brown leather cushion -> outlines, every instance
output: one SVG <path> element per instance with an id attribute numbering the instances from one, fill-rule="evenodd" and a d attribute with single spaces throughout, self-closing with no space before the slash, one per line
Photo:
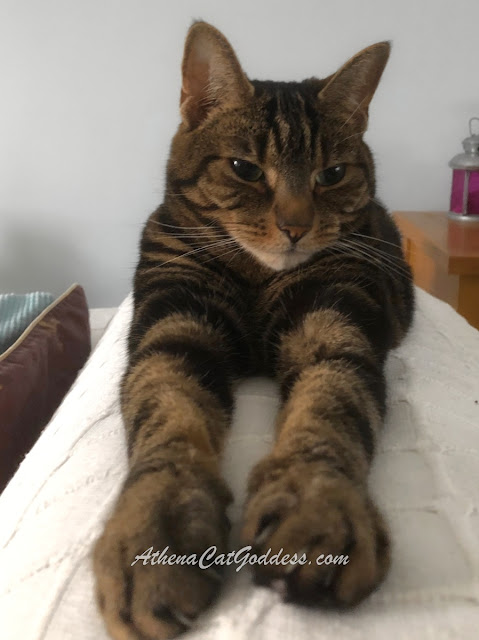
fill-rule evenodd
<path id="1" fill-rule="evenodd" d="M 0 492 L 16 470 L 25 455 L 35 442 L 43 428 L 48 422 L 87 359 L 91 349 L 88 308 L 83 288 L 78 285 L 74 285 L 61 296 L 35 319 L 15 343 L 0 356 Z"/>

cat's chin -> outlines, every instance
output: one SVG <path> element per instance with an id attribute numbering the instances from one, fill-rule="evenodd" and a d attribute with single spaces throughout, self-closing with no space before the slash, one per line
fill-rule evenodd
<path id="1" fill-rule="evenodd" d="M 297 250 L 278 252 L 267 251 L 251 247 L 252 246 L 243 245 L 245 249 L 264 265 L 275 271 L 290 270 L 307 261 L 313 254 L 313 252 L 305 252 Z"/>

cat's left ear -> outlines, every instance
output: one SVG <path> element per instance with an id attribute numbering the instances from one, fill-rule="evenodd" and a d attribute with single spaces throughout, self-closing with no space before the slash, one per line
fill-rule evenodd
<path id="1" fill-rule="evenodd" d="M 229 42 L 219 31 L 209 24 L 204 22 L 196 22 L 190 29 L 186 38 L 182 69 L 182 87 L 180 105 L 183 122 L 190 128 L 194 128 L 203 122 L 213 109 L 220 107 L 224 108 L 240 106 L 245 103 L 253 94 L 254 90 L 243 71 Z"/>
<path id="2" fill-rule="evenodd" d="M 326 84 L 319 93 L 320 108 L 337 113 L 346 121 L 357 119 L 362 127 L 367 126 L 368 108 L 371 100 L 376 90 L 389 57 L 391 47 L 389 42 L 382 42 L 373 45 L 361 51 L 352 58 L 332 76 L 327 80 Z"/>

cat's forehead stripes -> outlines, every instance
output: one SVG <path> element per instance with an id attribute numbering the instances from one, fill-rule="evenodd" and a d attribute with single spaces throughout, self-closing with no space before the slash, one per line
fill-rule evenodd
<path id="1" fill-rule="evenodd" d="M 265 130 L 257 138 L 257 157 L 260 162 L 264 162 L 266 155 L 277 164 L 288 164 L 301 162 L 310 163 L 316 160 L 317 150 L 316 145 L 319 126 L 319 118 L 317 106 L 311 96 L 306 93 L 303 85 L 296 83 L 272 83 L 255 81 L 256 96 L 263 101 L 262 111 Z"/>

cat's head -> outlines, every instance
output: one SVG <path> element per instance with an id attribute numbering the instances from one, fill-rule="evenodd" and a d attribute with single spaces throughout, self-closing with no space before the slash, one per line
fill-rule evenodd
<path id="1" fill-rule="evenodd" d="M 216 221 L 251 254 L 264 264 L 275 270 L 289 269 L 307 260 L 321 249 L 333 243 L 349 228 L 355 225 L 374 192 L 374 168 L 370 152 L 362 138 L 367 126 L 369 104 L 376 89 L 389 55 L 390 47 L 386 42 L 375 44 L 357 54 L 334 74 L 323 80 L 313 78 L 300 82 L 272 82 L 250 81 L 243 71 L 229 43 L 219 31 L 204 22 L 197 22 L 191 27 L 186 40 L 182 71 L 181 112 L 182 122 L 173 141 L 168 169 L 167 197 L 177 198 L 205 224 Z"/>

